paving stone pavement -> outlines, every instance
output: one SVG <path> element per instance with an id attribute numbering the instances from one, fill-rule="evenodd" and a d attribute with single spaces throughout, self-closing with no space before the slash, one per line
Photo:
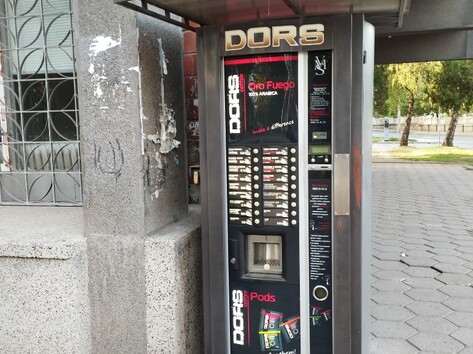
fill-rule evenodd
<path id="1" fill-rule="evenodd" d="M 473 170 L 462 165 L 386 162 L 373 163 L 372 276 L 372 294 L 371 298 L 372 322 L 371 354 L 428 354 L 432 353 L 451 354 L 473 354 Z"/>

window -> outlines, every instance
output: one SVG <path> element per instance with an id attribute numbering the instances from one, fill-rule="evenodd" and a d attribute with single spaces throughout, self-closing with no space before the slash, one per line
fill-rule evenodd
<path id="1" fill-rule="evenodd" d="M 71 5 L 69 0 L 0 0 L 0 138 L 0 204 L 32 204 L 61 205 L 82 204 L 82 199 L 78 108 L 72 25 Z"/>

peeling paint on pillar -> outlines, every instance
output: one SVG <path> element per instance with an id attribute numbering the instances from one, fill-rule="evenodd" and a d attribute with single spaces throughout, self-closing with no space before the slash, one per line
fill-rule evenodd
<path id="1" fill-rule="evenodd" d="M 89 56 L 91 60 L 88 70 L 89 74 L 92 75 L 91 81 L 96 84 L 95 85 L 94 97 L 100 98 L 105 94 L 100 84 L 107 82 L 108 78 L 105 71 L 105 65 L 98 62 L 101 57 L 97 58 L 99 54 L 115 47 L 121 46 L 122 42 L 121 28 L 119 28 L 119 37 L 115 40 L 110 37 L 100 36 L 95 37 L 89 47 Z M 114 83 L 114 89 L 118 89 L 119 84 L 126 86 L 126 91 L 131 92 L 133 91 L 128 80 L 126 80 L 125 76 L 122 76 L 120 81 Z M 111 95 L 115 95 L 113 91 Z M 106 107 L 101 107 L 102 110 Z"/>
<path id="2" fill-rule="evenodd" d="M 122 40 L 121 33 L 121 28 L 119 28 L 119 37 L 116 41 L 114 40 L 110 37 L 99 36 L 95 37 L 92 43 L 89 48 L 89 51 L 92 52 L 94 57 L 99 53 L 107 50 L 116 46 L 121 45 Z"/>
<path id="3" fill-rule="evenodd" d="M 145 138 L 144 129 L 144 125 L 143 121 L 147 119 L 147 118 L 144 114 L 143 102 L 142 87 L 141 72 L 138 66 L 134 67 L 128 68 L 128 71 L 134 71 L 138 73 L 138 92 L 140 111 L 140 119 L 141 151 L 142 157 L 145 153 L 145 144 L 144 142 Z"/>
<path id="4" fill-rule="evenodd" d="M 180 141 L 176 140 L 177 129 L 175 117 L 175 111 L 166 104 L 165 99 L 165 89 L 164 80 L 168 73 L 167 68 L 167 59 L 163 47 L 162 40 L 158 38 L 159 56 L 159 64 L 161 71 L 161 81 L 160 90 L 161 104 L 160 102 L 161 111 L 158 118 L 159 120 L 159 130 L 154 134 L 149 134 L 147 139 L 160 147 L 155 154 L 155 159 L 158 164 L 157 167 L 160 172 L 157 177 L 156 189 L 153 194 L 157 198 L 158 198 L 160 190 L 165 180 L 164 170 L 167 163 L 167 159 L 165 155 L 169 154 L 172 150 L 178 148 Z M 176 159 L 174 159 L 177 165 Z"/>
<path id="5" fill-rule="evenodd" d="M 95 88 L 94 93 L 94 97 L 101 99 L 104 94 L 101 84 L 107 81 L 107 77 L 105 73 L 105 65 L 97 63 L 95 58 L 99 55 L 98 54 L 118 46 L 121 46 L 122 40 L 121 27 L 119 27 L 119 37 L 115 40 L 108 36 L 106 37 L 101 35 L 95 37 L 89 47 L 89 57 L 91 57 L 91 62 L 88 71 L 92 76 L 91 80 L 94 84 Z M 100 109 L 107 109 L 103 107 L 100 107 Z M 101 100 L 105 101 L 104 99 Z"/>

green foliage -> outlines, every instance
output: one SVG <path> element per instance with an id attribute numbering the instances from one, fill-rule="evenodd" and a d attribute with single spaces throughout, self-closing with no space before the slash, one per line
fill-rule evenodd
<path id="1" fill-rule="evenodd" d="M 375 116 L 397 116 L 398 105 L 403 116 L 407 115 L 409 99 L 413 94 L 414 102 L 412 114 L 421 115 L 441 111 L 451 114 L 455 111 L 459 113 L 470 112 L 473 108 L 473 60 L 411 63 L 400 64 L 380 65 L 375 66 L 374 95 L 374 108 Z"/>
<path id="2" fill-rule="evenodd" d="M 390 84 L 389 89 L 389 93 L 391 105 L 395 102 L 400 104 L 402 114 L 423 114 L 432 110 L 433 106 L 428 94 L 434 85 L 434 79 L 442 67 L 440 62 L 422 62 L 416 63 L 393 64 L 387 65 L 388 79 Z M 414 99 L 413 112 L 406 112 L 408 105 L 409 99 Z"/>
<path id="3" fill-rule="evenodd" d="M 374 90 L 373 94 L 374 106 L 374 116 L 382 117 L 388 115 L 388 111 L 387 102 L 389 98 L 388 89 L 389 91 L 389 85 L 387 71 L 385 65 L 375 65 L 374 72 Z"/>
<path id="4" fill-rule="evenodd" d="M 473 60 L 455 60 L 453 61 L 446 61 L 442 62 L 442 70 L 434 75 L 434 84 L 431 88 L 430 95 L 435 103 L 441 110 L 450 114 L 457 113 L 468 112 L 473 106 Z"/>

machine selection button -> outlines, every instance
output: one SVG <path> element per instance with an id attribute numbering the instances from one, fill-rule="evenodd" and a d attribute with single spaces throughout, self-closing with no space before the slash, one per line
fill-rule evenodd
<path id="1" fill-rule="evenodd" d="M 295 208 L 297 205 L 297 203 L 295 202 L 291 202 L 291 207 Z"/>
<path id="2" fill-rule="evenodd" d="M 241 199 L 251 199 L 251 194 L 244 191 L 235 191 L 229 190 L 228 195 L 229 193 L 230 198 Z"/>
<path id="3" fill-rule="evenodd" d="M 254 198 L 259 198 L 260 196 L 260 194 L 258 193 L 254 193 Z"/>
<path id="4" fill-rule="evenodd" d="M 250 201 L 237 199 L 229 199 L 228 202 L 230 207 L 239 207 L 251 209 L 252 206 Z"/>
<path id="5" fill-rule="evenodd" d="M 292 175 L 291 178 L 291 180 L 295 181 L 297 178 L 297 176 L 296 175 Z"/>
<path id="6" fill-rule="evenodd" d="M 265 200 L 264 203 L 264 208 L 267 209 L 271 209 L 275 208 L 280 209 L 288 209 L 288 206 L 287 201 L 283 200 Z"/>
<path id="7" fill-rule="evenodd" d="M 228 180 L 231 182 L 251 182 L 251 176 L 247 174 L 228 174 Z"/>
<path id="8" fill-rule="evenodd" d="M 294 154 L 296 153 L 296 148 L 291 148 L 290 151 L 293 155 Z"/>
<path id="9" fill-rule="evenodd" d="M 292 225 L 296 225 L 297 224 L 297 220 L 292 220 L 291 223 Z"/>
<path id="10" fill-rule="evenodd" d="M 229 185 L 229 189 L 231 190 L 242 191 L 247 190 L 251 190 L 251 184 L 242 182 L 243 183 L 235 182 L 230 182 Z"/>
<path id="11" fill-rule="evenodd" d="M 275 156 L 263 156 L 263 163 L 266 164 L 287 164 L 287 157 Z"/>
<path id="12" fill-rule="evenodd" d="M 291 169 L 292 172 L 295 172 L 297 168 L 294 166 L 292 166 Z"/>
<path id="13" fill-rule="evenodd" d="M 232 147 L 228 148 L 228 154 L 231 155 L 251 155 L 251 152 L 249 148 L 243 147 Z"/>
<path id="14" fill-rule="evenodd" d="M 260 214 L 259 210 L 255 210 L 254 213 L 254 215 L 259 216 L 257 215 L 261 215 Z"/>
<path id="15" fill-rule="evenodd" d="M 287 155 L 287 148 L 283 147 L 266 147 L 268 148 L 263 148 L 263 155 Z"/>
<path id="16" fill-rule="evenodd" d="M 288 170 L 287 166 L 271 165 L 264 165 L 263 168 L 263 173 L 268 174 L 287 174 Z"/>
<path id="17" fill-rule="evenodd" d="M 288 194 L 283 192 L 277 192 L 269 191 L 265 191 L 263 195 L 264 199 L 267 200 L 287 200 L 288 198 Z"/>
<path id="18" fill-rule="evenodd" d="M 297 214 L 297 212 L 296 211 L 292 211 L 291 214 L 292 216 L 296 216 Z"/>
<path id="19" fill-rule="evenodd" d="M 256 172 L 260 171 L 259 170 L 259 167 L 257 166 L 256 166 L 252 169 Z"/>
<path id="20" fill-rule="evenodd" d="M 286 174 L 263 174 L 263 180 L 266 182 L 287 182 L 288 180 L 288 175 Z"/>
<path id="21" fill-rule="evenodd" d="M 288 189 L 288 185 L 285 183 L 264 183 L 263 188 L 264 190 L 279 191 L 287 191 Z"/>
<path id="22" fill-rule="evenodd" d="M 230 216 L 229 218 L 229 222 L 233 224 L 241 224 L 252 225 L 252 219 L 250 218 L 246 218 L 238 216 Z"/>
<path id="23" fill-rule="evenodd" d="M 293 190 L 297 188 L 297 185 L 295 184 L 291 184 L 291 189 L 293 189 Z"/>
<path id="24" fill-rule="evenodd" d="M 259 188 L 259 184 L 255 184 L 253 185 L 254 189 L 258 189 Z"/>
<path id="25" fill-rule="evenodd" d="M 253 180 L 257 180 L 255 181 L 259 180 L 259 176 L 257 175 L 256 174 L 253 178 L 255 179 Z"/>
<path id="26" fill-rule="evenodd" d="M 246 216 L 250 217 L 251 215 L 251 209 L 243 209 L 231 208 L 229 209 L 229 213 L 230 215 L 239 216 Z"/>
<path id="27" fill-rule="evenodd" d="M 289 226 L 289 224 L 288 219 L 282 218 L 265 218 L 264 220 L 264 224 L 268 226 Z"/>
<path id="28" fill-rule="evenodd" d="M 288 211 L 283 209 L 264 209 L 264 215 L 265 217 L 278 218 L 287 218 L 288 216 Z"/>
<path id="29" fill-rule="evenodd" d="M 294 163 L 298 160 L 294 157 L 291 157 L 290 161 L 293 163 Z"/>
<path id="30" fill-rule="evenodd" d="M 259 161 L 259 160 L 256 156 L 254 159 L 253 157 L 253 162 L 258 163 Z"/>
<path id="31" fill-rule="evenodd" d="M 228 163 L 231 164 L 249 164 L 251 163 L 251 159 L 249 157 L 241 156 L 229 156 L 228 159 Z"/>
<path id="32" fill-rule="evenodd" d="M 228 168 L 229 172 L 232 173 L 251 173 L 251 168 L 243 165 L 229 165 Z"/>
<path id="33" fill-rule="evenodd" d="M 291 198 L 295 199 L 297 196 L 297 194 L 296 193 L 292 193 L 291 196 Z"/>
<path id="34" fill-rule="evenodd" d="M 257 148 L 254 148 L 253 151 L 254 154 L 257 154 L 259 152 Z"/>
<path id="35" fill-rule="evenodd" d="M 255 201 L 254 204 L 255 207 L 259 207 L 260 203 L 257 201 Z"/>

